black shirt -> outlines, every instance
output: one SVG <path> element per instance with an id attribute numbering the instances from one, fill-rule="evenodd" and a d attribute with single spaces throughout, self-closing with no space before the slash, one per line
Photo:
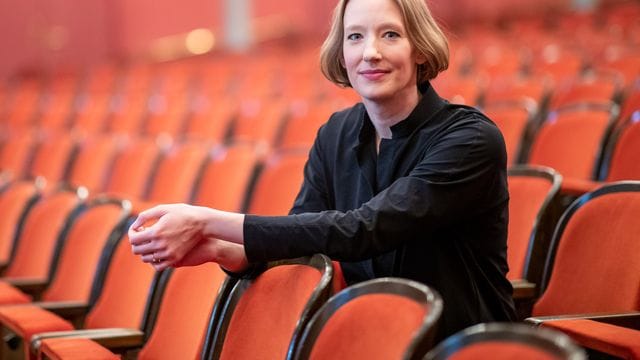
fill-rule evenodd
<path id="1" fill-rule="evenodd" d="M 473 108 L 450 104 L 442 100 L 428 83 L 421 88 L 422 98 L 408 118 L 393 126 L 391 139 L 382 139 L 377 155 L 375 130 L 362 104 L 334 114 L 319 131 L 304 171 L 304 182 L 289 216 L 272 217 L 246 216 L 244 224 L 245 251 L 249 262 L 262 262 L 321 253 L 340 261 L 347 284 L 384 276 L 403 277 L 419 281 L 437 290 L 443 298 L 444 310 L 440 324 L 439 339 L 476 323 L 494 321 L 509 321 L 515 318 L 512 299 L 512 287 L 507 279 L 506 242 L 508 215 L 508 197 L 504 141 L 497 127 L 482 114 Z"/>

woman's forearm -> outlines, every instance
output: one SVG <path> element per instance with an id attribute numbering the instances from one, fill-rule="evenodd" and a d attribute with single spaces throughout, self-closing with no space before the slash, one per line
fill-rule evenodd
<path id="1" fill-rule="evenodd" d="M 217 238 L 237 244 L 244 244 L 243 224 L 245 215 L 243 214 L 222 211 L 214 209 L 210 209 L 208 216 L 203 219 L 204 223 L 202 227 L 203 231 L 203 235 L 207 238 Z"/>

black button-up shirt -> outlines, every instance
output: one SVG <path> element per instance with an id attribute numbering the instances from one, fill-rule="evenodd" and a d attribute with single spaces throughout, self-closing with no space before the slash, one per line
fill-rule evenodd
<path id="1" fill-rule="evenodd" d="M 304 171 L 304 182 L 289 216 L 271 217 L 246 215 L 244 226 L 245 251 L 250 262 L 261 262 L 323 253 L 340 262 L 348 284 L 383 276 L 395 276 L 417 280 L 437 290 L 445 301 L 439 339 L 478 322 L 514 320 L 512 288 L 507 278 L 506 243 L 508 215 L 508 198 L 504 141 L 498 128 L 482 114 L 473 108 L 449 104 L 441 99 L 428 83 L 421 87 L 422 98 L 408 118 L 393 126 L 391 139 L 382 139 L 377 154 L 375 130 L 362 104 L 334 114 L 319 131 Z"/>

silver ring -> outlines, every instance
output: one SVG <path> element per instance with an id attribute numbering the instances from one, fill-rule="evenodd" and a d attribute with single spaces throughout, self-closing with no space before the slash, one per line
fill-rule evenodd
<path id="1" fill-rule="evenodd" d="M 152 252 L 152 263 L 158 263 L 159 261 L 159 259 L 156 259 L 155 255 L 155 251 L 153 254 Z"/>

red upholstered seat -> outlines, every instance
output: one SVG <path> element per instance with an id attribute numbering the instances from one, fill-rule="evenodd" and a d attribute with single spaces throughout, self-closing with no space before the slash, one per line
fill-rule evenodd
<path id="1" fill-rule="evenodd" d="M 408 359 L 421 358 L 432 345 L 434 332 L 442 310 L 442 301 L 439 295 L 426 286 L 409 280 L 394 278 L 380 278 L 357 284 L 347 288 L 334 296 L 320 308 L 305 328 L 299 348 L 295 353 L 294 359 L 312 359 L 316 360 L 333 359 Z"/>
<path id="2" fill-rule="evenodd" d="M 567 109 L 551 113 L 545 122 L 538 131 L 533 141 L 527 164 L 547 166 L 559 172 L 565 179 L 574 178 L 585 180 L 593 180 L 595 175 L 611 116 L 609 110 L 587 109 Z"/>
<path id="3" fill-rule="evenodd" d="M 568 209 L 556 230 L 552 244 L 551 262 L 547 264 L 542 296 L 534 305 L 533 316 L 636 311 L 640 310 L 640 257 L 636 256 L 640 251 L 640 244 L 636 235 L 640 233 L 640 223 L 637 218 L 640 213 L 640 183 L 631 182 L 609 185 L 601 188 L 593 193 L 587 194 Z"/>
<path id="4" fill-rule="evenodd" d="M 419 328 L 428 310 L 424 306 L 402 296 L 391 294 L 373 294 L 357 298 L 347 303 L 329 319 L 317 339 L 311 354 L 311 359 L 331 359 L 337 356 L 347 359 L 399 359 L 403 357 L 404 351 L 408 348 L 414 332 Z M 373 339 L 384 339 L 384 346 L 373 346 L 377 342 Z"/>
<path id="5" fill-rule="evenodd" d="M 8 328 L 14 333 L 23 339 L 28 344 L 32 336 L 39 333 L 54 330 L 62 331 L 67 330 L 73 330 L 74 328 L 72 324 L 56 315 L 35 305 L 24 305 L 20 306 L 6 306 L 0 307 L 0 321 L 2 321 L 2 325 Z"/>
<path id="6" fill-rule="evenodd" d="M 306 151 L 286 151 L 288 152 L 275 153 L 267 160 L 265 166 L 259 176 L 252 194 L 247 212 L 260 215 L 286 215 L 292 207 L 296 196 L 299 191 L 303 181 L 303 171 L 308 155 Z"/>
<path id="7" fill-rule="evenodd" d="M 633 329 L 588 319 L 560 319 L 556 320 L 545 321 L 542 326 L 547 327 L 561 331 L 569 336 L 582 346 L 625 359 L 640 359 L 640 330 Z"/>
<path id="8" fill-rule="evenodd" d="M 53 256 L 58 244 L 59 237 L 64 234 L 65 225 L 74 210 L 80 205 L 82 200 L 77 192 L 69 191 L 60 191 L 62 192 L 51 193 L 37 203 L 29 212 L 25 220 L 22 231 L 16 245 L 15 254 L 9 266 L 4 273 L 4 284 L 0 288 L 7 291 L 6 295 L 0 294 L 0 304 L 10 304 L 14 301 L 25 297 L 15 297 L 18 290 L 5 281 L 8 280 L 30 279 L 46 283 L 50 276 L 51 264 L 57 260 Z"/>
<path id="9" fill-rule="evenodd" d="M 586 355 L 582 349 L 574 344 L 567 336 L 559 332 L 546 329 L 541 329 L 518 323 L 488 323 L 473 326 L 463 330 L 447 338 L 425 356 L 424 360 L 471 360 L 484 359 L 507 360 L 587 360 Z"/>
<path id="10" fill-rule="evenodd" d="M 81 338 L 51 338 L 43 340 L 37 359 L 64 360 L 86 360 L 90 353 L 91 360 L 116 360 L 122 358 L 92 340 Z"/>
<path id="11" fill-rule="evenodd" d="M 282 359 L 287 358 L 287 352 L 296 347 L 302 327 L 310 318 L 313 313 L 329 296 L 333 273 L 329 259 L 324 256 L 317 255 L 312 257 L 270 264 L 269 268 L 253 280 L 245 279 L 239 281 L 234 287 L 216 325 L 211 341 L 213 345 L 213 358 L 238 360 L 243 359 L 267 358 Z"/>
<path id="12" fill-rule="evenodd" d="M 550 220 L 546 213 L 553 199 L 559 190 L 562 177 L 552 169 L 541 167 L 522 167 L 509 168 L 508 181 L 510 198 L 509 205 L 509 217 L 507 258 L 509 267 L 507 278 L 511 280 L 524 279 L 536 284 L 540 282 L 548 248 L 549 239 L 553 230 L 550 225 Z"/>
<path id="13" fill-rule="evenodd" d="M 526 344 L 522 344 L 505 341 L 488 341 L 467 347 L 457 352 L 448 358 L 450 360 L 475 360 L 490 357 L 495 360 L 511 360 L 515 359 L 524 360 L 560 360 L 564 358 L 553 355 L 539 348 L 536 348 Z"/>

